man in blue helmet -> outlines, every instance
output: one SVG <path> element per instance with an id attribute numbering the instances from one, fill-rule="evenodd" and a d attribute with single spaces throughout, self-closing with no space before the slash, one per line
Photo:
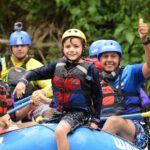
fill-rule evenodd
<path id="1" fill-rule="evenodd" d="M 31 41 L 30 36 L 27 32 L 23 31 L 22 30 L 22 23 L 20 22 L 16 22 L 14 28 L 16 31 L 12 33 L 11 34 L 9 40 L 11 55 L 6 56 L 3 58 L 2 59 L 2 68 L 1 77 L 4 82 L 8 83 L 10 89 L 12 93 L 19 79 L 25 74 L 25 72 L 28 70 L 34 69 L 43 66 L 43 64 L 35 59 L 29 56 L 29 51 L 31 47 Z M 49 96 L 49 97 L 52 96 L 51 84 L 51 80 L 39 80 L 28 84 L 27 90 L 25 92 L 22 98 L 28 96 L 32 94 L 32 92 L 38 89 L 43 89 L 42 93 L 43 92 Z M 14 99 L 16 103 L 20 98 L 19 99 L 15 97 Z M 29 119 L 25 119 L 26 122 Z"/>
<path id="2" fill-rule="evenodd" d="M 104 70 L 101 74 L 101 78 L 107 83 L 111 84 L 117 92 L 115 92 L 116 99 L 115 100 L 112 104 L 108 105 L 104 108 L 108 111 L 102 112 L 102 116 L 104 112 L 104 115 L 110 116 L 105 123 L 102 129 L 103 130 L 120 136 L 135 144 L 138 148 L 143 149 L 147 144 L 148 140 L 147 135 L 144 128 L 145 123 L 143 118 L 140 118 L 132 120 L 128 119 L 124 119 L 116 115 L 137 113 L 142 111 L 141 100 L 139 96 L 140 94 L 141 85 L 150 77 L 150 41 L 147 34 L 148 34 L 148 24 L 144 23 L 142 19 L 140 19 L 139 22 L 139 29 L 138 27 L 139 35 L 144 45 L 146 60 L 147 61 L 143 64 L 128 65 L 124 67 L 120 67 L 120 63 L 122 58 L 122 51 L 121 47 L 119 43 L 113 40 L 107 40 L 101 47 L 100 53 L 99 53 L 98 57 L 99 61 L 103 64 L 103 68 Z"/>

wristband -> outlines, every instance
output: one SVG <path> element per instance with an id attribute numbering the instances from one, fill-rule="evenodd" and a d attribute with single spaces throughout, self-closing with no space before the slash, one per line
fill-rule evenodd
<path id="1" fill-rule="evenodd" d="M 150 44 L 150 37 L 147 37 L 147 40 L 143 42 L 143 45 L 147 45 Z"/>
<path id="2" fill-rule="evenodd" d="M 25 84 L 26 86 L 28 83 L 29 82 L 25 79 L 23 78 L 18 81 L 21 82 Z"/>

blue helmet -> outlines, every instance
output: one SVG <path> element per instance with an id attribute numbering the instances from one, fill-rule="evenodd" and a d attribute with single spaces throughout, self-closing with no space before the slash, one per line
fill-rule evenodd
<path id="1" fill-rule="evenodd" d="M 122 49 L 119 43 L 113 40 L 106 40 L 105 43 L 104 42 L 101 46 L 101 49 L 98 55 L 98 59 L 103 53 L 108 52 L 117 52 L 119 55 L 121 59 L 122 57 Z"/>
<path id="2" fill-rule="evenodd" d="M 0 73 L 2 70 L 2 60 L 0 56 Z"/>
<path id="3" fill-rule="evenodd" d="M 107 40 L 96 40 L 98 41 L 94 41 L 90 46 L 89 51 L 89 57 L 96 56 L 99 54 L 101 47 L 101 45 Z"/>
<path id="4" fill-rule="evenodd" d="M 21 45 L 30 45 L 31 47 L 31 41 L 30 37 L 28 33 L 24 31 L 17 31 L 13 32 L 10 36 L 9 40 L 9 44 L 10 46 Z"/>

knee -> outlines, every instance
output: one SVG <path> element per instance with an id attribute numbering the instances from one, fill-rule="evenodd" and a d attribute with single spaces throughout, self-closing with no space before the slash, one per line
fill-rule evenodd
<path id="1" fill-rule="evenodd" d="M 122 117 L 114 116 L 112 116 L 108 118 L 106 122 L 112 125 L 113 126 L 118 126 L 118 127 L 124 123 L 124 119 L 120 118 Z"/>
<path id="2" fill-rule="evenodd" d="M 58 138 L 63 136 L 66 135 L 66 134 L 63 128 L 56 128 L 55 131 L 56 138 L 57 136 Z"/>

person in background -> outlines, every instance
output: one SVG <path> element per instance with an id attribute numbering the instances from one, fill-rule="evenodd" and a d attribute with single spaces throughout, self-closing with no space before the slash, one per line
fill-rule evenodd
<path id="1" fill-rule="evenodd" d="M 95 41 L 90 45 L 89 50 L 89 58 L 84 58 L 85 61 L 94 63 L 97 69 L 101 72 L 103 69 L 103 68 L 102 64 L 98 61 L 97 57 L 99 53 L 99 46 L 100 48 L 101 44 L 105 42 L 105 40 L 98 40 L 96 41 Z"/>
<path id="2" fill-rule="evenodd" d="M 145 92 L 143 88 L 140 89 L 140 94 L 142 101 L 142 105 L 143 109 L 147 108 L 150 104 L 150 99 L 146 92 Z"/>
<path id="3" fill-rule="evenodd" d="M 26 72 L 28 70 L 34 69 L 43 66 L 43 64 L 35 59 L 29 56 L 29 52 L 31 48 L 32 43 L 31 42 L 30 36 L 26 31 L 22 31 L 22 29 L 23 27 L 21 22 L 17 22 L 16 24 L 15 22 L 14 29 L 15 31 L 10 35 L 9 42 L 11 55 L 8 55 L 2 58 L 2 66 L 1 77 L 3 81 L 9 85 L 11 93 L 12 92 L 13 92 L 15 87 L 19 80 Z M 22 97 L 17 97 L 19 98 L 14 97 L 14 102 L 16 102 L 22 98 L 26 97 L 32 94 L 32 92 L 38 89 L 43 89 L 43 93 L 44 91 L 50 98 L 52 95 L 51 84 L 51 80 L 37 80 L 39 81 L 30 82 L 24 92 Z M 23 122 L 30 121 L 32 119 L 27 117 L 22 120 Z M 43 104 L 43 108 L 45 107 L 45 109 L 49 106 L 44 105 Z M 37 107 L 33 109 L 35 110 Z"/>
<path id="4" fill-rule="evenodd" d="M 92 59 L 97 60 L 98 59 L 97 55 L 98 56 L 100 50 L 100 46 L 106 41 L 103 39 L 101 40 L 97 40 L 92 43 L 89 48 L 89 57 Z"/>

